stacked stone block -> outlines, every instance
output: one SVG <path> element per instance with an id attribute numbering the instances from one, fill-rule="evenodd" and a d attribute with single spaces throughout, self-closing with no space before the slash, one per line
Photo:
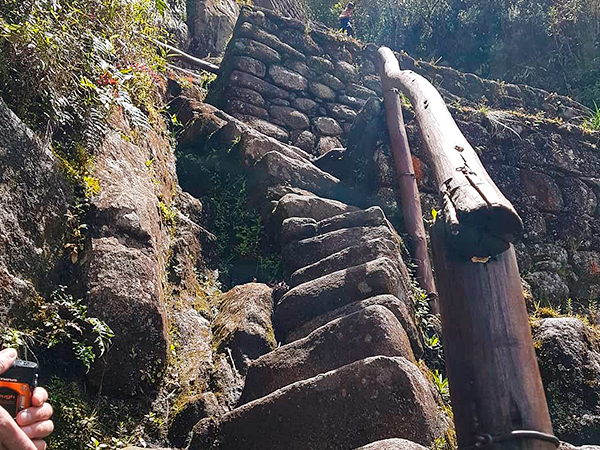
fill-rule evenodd
<path id="1" fill-rule="evenodd" d="M 243 9 L 222 64 L 223 72 L 211 90 L 209 100 L 232 115 L 262 132 L 283 142 L 292 144 L 316 156 L 320 156 L 333 148 L 342 146 L 358 111 L 370 96 L 377 95 L 380 90 L 378 78 L 372 79 L 371 88 L 364 86 L 365 69 L 374 71 L 373 62 L 366 64 L 363 49 L 357 42 L 343 36 L 335 36 L 324 30 L 310 30 L 304 22 L 279 16 L 268 10 L 255 7 Z"/>

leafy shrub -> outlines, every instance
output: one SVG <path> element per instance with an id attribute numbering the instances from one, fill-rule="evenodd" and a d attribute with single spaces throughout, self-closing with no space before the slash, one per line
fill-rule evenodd
<path id="1" fill-rule="evenodd" d="M 23 347 L 45 350 L 65 344 L 69 345 L 74 356 L 88 371 L 95 359 L 104 355 L 111 343 L 114 334 L 108 325 L 99 319 L 87 316 L 87 307 L 67 293 L 65 287 L 61 287 L 50 296 L 48 302 L 40 298 L 33 305 L 29 305 L 30 314 L 24 315 L 28 318 L 14 324 L 15 328 L 6 328 L 0 337 L 4 346 Z"/>
<path id="2" fill-rule="evenodd" d="M 92 122 L 97 130 L 101 128 L 107 107 L 122 107 L 135 124 L 148 122 L 144 113 L 152 113 L 156 99 L 156 73 L 164 69 L 165 59 L 157 54 L 155 46 L 150 39 L 164 39 L 164 33 L 158 24 L 165 4 L 154 0 L 73 0 L 69 1 L 31 0 L 5 0 L 0 6 L 0 87 L 4 98 L 12 109 L 38 131 L 48 131 L 51 137 L 58 130 L 82 130 L 86 122 Z"/>
<path id="3" fill-rule="evenodd" d="M 255 280 L 265 282 L 273 282 L 282 278 L 283 268 L 280 257 L 275 253 L 270 251 L 265 241 L 264 228 L 258 211 L 248 205 L 248 180 L 241 170 L 234 147 L 227 149 L 208 149 L 205 156 L 179 151 L 177 155 L 177 170 L 182 187 L 200 199 L 208 212 L 209 230 L 217 236 L 217 244 L 220 262 L 220 280 L 226 287 Z"/>

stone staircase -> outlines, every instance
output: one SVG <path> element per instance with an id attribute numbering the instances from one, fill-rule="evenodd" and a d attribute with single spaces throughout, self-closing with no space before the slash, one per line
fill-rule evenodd
<path id="1" fill-rule="evenodd" d="M 189 450 L 301 449 L 321 450 L 366 448 L 371 449 L 419 448 L 432 445 L 444 432 L 448 423 L 438 407 L 435 390 L 416 360 L 422 356 L 422 346 L 415 323 L 408 271 L 401 257 L 401 240 L 379 207 L 361 208 L 330 198 L 341 192 L 349 192 L 338 179 L 316 167 L 310 157 L 297 149 L 266 137 L 219 111 L 220 119 L 228 121 L 212 138 L 237 140 L 240 161 L 253 161 L 245 164 L 250 177 L 256 180 L 252 189 L 265 196 L 262 201 L 271 205 L 268 219 L 279 236 L 289 289 L 278 299 L 274 311 L 274 328 L 278 341 L 285 345 L 252 361 L 247 369 L 244 389 L 237 407 L 223 416 L 203 419 L 194 428 Z"/>

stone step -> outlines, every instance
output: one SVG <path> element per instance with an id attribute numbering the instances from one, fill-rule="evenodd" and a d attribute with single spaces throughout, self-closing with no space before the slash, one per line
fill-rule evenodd
<path id="1" fill-rule="evenodd" d="M 279 200 L 273 214 L 275 221 L 280 225 L 286 218 L 295 217 L 311 218 L 318 221 L 345 213 L 360 210 L 357 207 L 345 204 L 339 201 L 323 198 L 313 195 L 307 195 L 287 194 Z"/>
<path id="2" fill-rule="evenodd" d="M 415 323 L 415 314 L 412 306 L 411 299 L 406 297 L 405 291 L 400 291 L 397 297 L 393 295 L 379 295 L 360 301 L 348 304 L 332 311 L 318 316 L 286 334 L 286 342 L 292 342 L 298 339 L 302 339 L 309 335 L 315 330 L 332 321 L 353 313 L 367 307 L 374 305 L 379 305 L 383 306 L 392 312 L 398 320 L 407 334 L 411 344 L 413 352 L 416 358 L 420 358 L 423 353 L 422 341 L 420 333 Z"/>
<path id="3" fill-rule="evenodd" d="M 189 450 L 217 449 L 222 450 L 259 449 L 282 450 L 329 450 L 352 449 L 378 440 L 401 437 L 429 447 L 441 433 L 443 427 L 429 383 L 417 367 L 405 358 L 397 357 L 376 356 L 359 361 L 309 379 L 297 382 L 276 391 L 267 396 L 244 405 L 219 418 L 204 419 L 196 425 Z"/>
<path id="4" fill-rule="evenodd" d="M 374 442 L 365 446 L 360 447 L 354 450 L 427 450 L 427 448 L 421 445 L 411 441 L 403 439 L 393 438 L 395 439 L 390 439 Z"/>
<path id="5" fill-rule="evenodd" d="M 308 226 L 307 218 L 294 217 L 283 220 L 281 232 L 283 245 L 295 240 L 301 240 L 318 235 L 345 228 L 377 226 L 382 225 L 389 225 L 382 209 L 376 205 L 365 210 L 361 210 L 349 212 L 324 219 L 320 221 L 314 221 L 314 226 Z M 307 224 L 299 227 L 299 223 Z M 315 234 L 310 234 L 309 230 L 313 232 Z"/>
<path id="6" fill-rule="evenodd" d="M 383 238 L 391 241 L 395 241 L 395 235 L 388 226 L 381 225 L 374 227 L 356 227 L 337 230 L 317 236 L 290 243 L 283 248 L 282 254 L 286 267 L 286 272 L 293 273 L 299 269 L 313 264 L 331 255 L 349 247 L 366 243 L 379 238 Z"/>
<path id="7" fill-rule="evenodd" d="M 388 258 L 384 257 L 364 264 L 335 272 L 295 287 L 286 293 L 281 299 L 275 310 L 275 324 L 278 334 L 284 337 L 291 330 L 314 318 L 347 304 L 381 294 L 399 295 L 402 288 L 401 276 L 396 264 Z"/>
<path id="8" fill-rule="evenodd" d="M 414 356 L 406 333 L 392 312 L 380 305 L 373 305 L 346 316 L 332 321 L 314 331 L 307 337 L 282 347 L 253 361 L 248 369 L 240 404 L 254 400 L 292 383 L 315 376 L 368 357 L 381 355 L 388 356 L 401 356 L 414 362 Z"/>
<path id="9" fill-rule="evenodd" d="M 323 259 L 315 263 L 297 270 L 290 277 L 288 284 L 292 288 L 331 273 L 350 267 L 362 264 L 382 257 L 386 257 L 395 262 L 398 266 L 403 265 L 400 255 L 400 250 L 395 242 L 384 238 L 380 238 L 346 248 Z"/>
<path id="10" fill-rule="evenodd" d="M 335 198 L 344 193 L 347 189 L 340 180 L 319 169 L 310 162 L 290 157 L 283 154 L 278 151 L 271 151 L 263 155 L 259 161 L 250 168 L 253 183 L 257 186 L 264 188 L 268 186 L 281 185 L 287 185 L 294 188 L 303 189 L 315 193 L 316 195 L 331 198 Z"/>

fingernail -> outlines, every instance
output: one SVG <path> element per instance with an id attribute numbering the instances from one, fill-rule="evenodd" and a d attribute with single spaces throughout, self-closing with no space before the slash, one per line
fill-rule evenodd
<path id="1" fill-rule="evenodd" d="M 17 358 L 17 352 L 15 349 L 11 348 L 8 348 L 1 351 L 0 354 L 3 356 L 13 360 Z"/>

